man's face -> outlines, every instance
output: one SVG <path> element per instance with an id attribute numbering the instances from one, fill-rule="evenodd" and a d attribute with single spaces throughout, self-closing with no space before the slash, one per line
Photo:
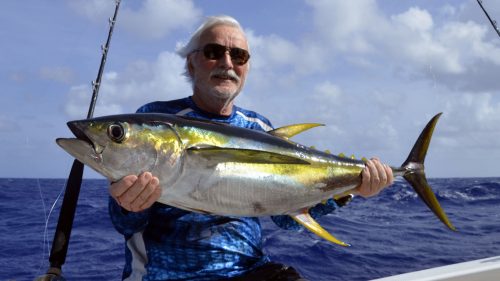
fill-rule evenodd
<path id="1" fill-rule="evenodd" d="M 223 56 L 217 59 L 212 59 L 206 58 L 202 50 L 191 54 L 189 58 L 189 70 L 193 78 L 194 94 L 197 98 L 201 99 L 203 104 L 219 104 L 223 103 L 227 106 L 240 92 L 244 84 L 248 70 L 248 62 L 242 65 L 240 65 L 232 61 L 229 52 L 225 52 Z M 248 51 L 248 46 L 247 41 L 241 31 L 234 27 L 222 25 L 219 25 L 207 30 L 201 35 L 199 48 L 202 49 L 207 44 L 214 43 L 231 48 L 240 48 Z"/>

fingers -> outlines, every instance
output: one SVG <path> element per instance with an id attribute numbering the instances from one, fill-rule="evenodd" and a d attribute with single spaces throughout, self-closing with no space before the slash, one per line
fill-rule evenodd
<path id="1" fill-rule="evenodd" d="M 137 179 L 138 177 L 135 175 L 128 175 L 130 176 L 126 176 L 120 180 L 111 184 L 109 188 L 109 192 L 112 197 L 116 199 L 117 199 L 131 187 Z"/>
<path id="2" fill-rule="evenodd" d="M 147 184 L 142 191 L 130 204 L 130 209 L 135 212 L 141 211 L 150 207 L 161 195 L 161 190 L 159 187 L 159 180 L 155 177 L 151 177 L 150 181 Z"/>
<path id="3" fill-rule="evenodd" d="M 123 193 L 119 196 L 119 199 L 123 206 L 123 207 L 127 207 L 128 206 L 138 197 L 141 192 L 145 189 L 152 177 L 151 173 L 147 172 L 140 174 L 139 176 L 135 182 Z"/>
<path id="4" fill-rule="evenodd" d="M 358 186 L 357 191 L 358 194 L 364 197 L 370 197 L 376 195 L 382 191 L 386 187 L 393 183 L 393 177 L 392 170 L 387 164 L 382 164 L 378 158 L 373 158 L 366 162 L 366 166 L 362 173 L 362 182 L 360 186 Z"/>
<path id="5" fill-rule="evenodd" d="M 110 194 L 117 202 L 121 207 L 129 211 L 136 212 L 141 211 L 150 207 L 161 195 L 161 191 L 158 178 L 154 177 L 148 171 L 138 176 L 133 175 L 127 176 L 117 182 L 111 184 L 109 190 Z"/>
<path id="6" fill-rule="evenodd" d="M 394 181 L 394 176 L 392 170 L 387 164 L 383 164 L 385 172 L 387 176 L 387 185 L 392 185 Z"/>
<path id="7" fill-rule="evenodd" d="M 139 207 L 139 210 L 143 210 L 148 208 L 152 206 L 159 198 L 161 195 L 161 190 L 159 187 L 159 182 L 156 177 L 155 179 L 158 181 L 158 184 L 156 188 L 153 188 L 152 192 L 151 193 Z M 138 204 L 140 203 L 139 201 Z"/>

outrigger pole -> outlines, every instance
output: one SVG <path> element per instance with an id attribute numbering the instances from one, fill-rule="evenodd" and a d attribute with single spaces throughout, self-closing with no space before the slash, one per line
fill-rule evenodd
<path id="1" fill-rule="evenodd" d="M 486 16 L 497 33 L 500 38 L 500 30 L 498 26 L 497 27 L 497 22 L 491 18 L 486 10 L 482 4 L 482 0 L 477 0 L 478 3 L 481 8 Z"/>
<path id="2" fill-rule="evenodd" d="M 35 279 L 36 281 L 65 280 L 62 274 L 62 266 L 65 262 L 66 256 L 78 199 L 82 181 L 84 166 L 81 162 L 75 159 L 72 166 L 66 185 L 64 199 L 60 210 L 58 222 L 54 236 L 49 260 L 50 266 L 46 274 Z M 97 99 L 108 51 L 120 4 L 120 0 L 115 0 L 115 9 L 113 17 L 109 19 L 109 30 L 107 40 L 105 45 L 101 46 L 102 50 L 102 56 L 96 80 L 92 82 L 93 93 L 88 112 L 87 119 L 92 119 Z"/>

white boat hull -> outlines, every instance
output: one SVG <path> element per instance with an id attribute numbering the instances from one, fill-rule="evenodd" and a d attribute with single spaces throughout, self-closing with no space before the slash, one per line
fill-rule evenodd
<path id="1" fill-rule="evenodd" d="M 450 281 L 496 281 L 500 280 L 500 256 L 493 257 L 449 265 L 418 271 L 398 275 L 372 280 L 373 281 Z"/>

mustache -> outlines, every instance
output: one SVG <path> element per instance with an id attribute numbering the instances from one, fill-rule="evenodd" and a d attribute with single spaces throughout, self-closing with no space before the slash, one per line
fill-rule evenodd
<path id="1" fill-rule="evenodd" d="M 241 79 L 239 77 L 233 69 L 226 70 L 224 69 L 214 69 L 210 74 L 210 76 L 211 78 L 215 76 L 226 76 L 233 80 L 237 81 L 235 82 L 240 82 Z"/>

